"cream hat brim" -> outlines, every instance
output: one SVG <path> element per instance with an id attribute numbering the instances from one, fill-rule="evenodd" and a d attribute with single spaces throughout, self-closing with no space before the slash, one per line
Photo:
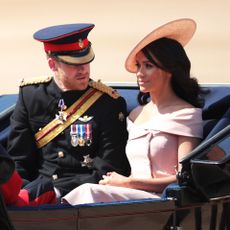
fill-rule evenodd
<path id="1" fill-rule="evenodd" d="M 178 41 L 183 46 L 184 46 L 189 42 L 196 30 L 196 24 L 194 20 L 186 18 L 182 18 L 184 19 L 180 19 L 169 22 L 161 26 L 154 30 L 142 39 L 134 48 L 130 53 L 127 58 L 125 62 L 125 68 L 130 72 L 135 73 L 136 71 L 136 54 L 141 50 L 147 45 L 152 42 L 156 40 L 164 37 L 173 39 Z"/>
<path id="2" fill-rule="evenodd" d="M 90 46 L 89 52 L 85 55 L 81 57 L 77 57 L 65 55 L 57 55 L 58 59 L 63 62 L 68 64 L 75 65 L 80 65 L 84 64 L 89 63 L 94 60 L 95 55 L 92 48 Z"/>

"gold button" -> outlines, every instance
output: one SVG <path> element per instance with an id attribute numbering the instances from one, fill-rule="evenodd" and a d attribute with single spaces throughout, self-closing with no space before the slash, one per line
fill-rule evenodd
<path id="1" fill-rule="evenodd" d="M 53 174 L 55 175 L 52 175 L 53 180 L 57 180 L 58 179 L 58 175 L 57 174 Z"/>
<path id="2" fill-rule="evenodd" d="M 64 152 L 63 151 L 59 151 L 58 153 L 58 157 L 61 158 L 65 157 L 64 156 Z"/>

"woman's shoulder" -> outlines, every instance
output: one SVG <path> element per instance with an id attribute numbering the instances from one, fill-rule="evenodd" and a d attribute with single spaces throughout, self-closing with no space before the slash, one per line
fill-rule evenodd
<path id="1" fill-rule="evenodd" d="M 136 107 L 129 113 L 129 118 L 131 121 L 135 121 L 138 116 L 142 111 L 143 110 L 143 106 L 140 106 L 140 105 Z"/>
<path id="2" fill-rule="evenodd" d="M 195 107 L 189 103 L 181 99 L 178 99 L 169 106 L 168 107 L 167 109 L 169 113 L 176 114 L 180 115 L 179 114 L 183 115 L 183 114 L 185 115 L 189 113 L 189 114 L 192 113 L 192 114 L 195 113 L 195 114 L 198 113 L 198 114 L 202 112 L 202 109 L 200 108 Z"/>
<path id="3" fill-rule="evenodd" d="M 163 124 L 168 126 L 166 127 L 171 127 L 172 129 L 172 133 L 174 133 L 178 135 L 195 137 L 202 138 L 203 134 L 203 128 L 202 122 L 203 124 L 202 115 L 202 109 L 193 106 L 186 102 L 184 103 L 183 101 L 183 103 L 175 105 L 173 109 L 171 109 L 171 110 L 166 117 L 167 118 Z"/>
<path id="4" fill-rule="evenodd" d="M 175 108 L 172 112 L 176 113 L 174 114 L 179 114 L 183 115 L 184 113 L 184 115 L 189 114 L 198 114 L 202 113 L 202 109 L 200 108 L 195 107 L 189 104 L 185 104 L 183 105 L 179 105 L 175 106 Z"/>

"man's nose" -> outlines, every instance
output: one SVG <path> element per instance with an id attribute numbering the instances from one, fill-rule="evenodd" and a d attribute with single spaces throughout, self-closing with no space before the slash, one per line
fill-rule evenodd
<path id="1" fill-rule="evenodd" d="M 76 70 L 79 71 L 84 71 L 85 68 L 84 65 L 76 65 Z"/>

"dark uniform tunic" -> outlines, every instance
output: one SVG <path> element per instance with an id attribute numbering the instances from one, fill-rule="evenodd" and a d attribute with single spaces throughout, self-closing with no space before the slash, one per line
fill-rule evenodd
<path id="1" fill-rule="evenodd" d="M 75 120 L 74 124 L 85 123 L 90 123 L 92 128 L 92 141 L 91 145 L 78 146 L 74 147 L 71 143 L 70 126 L 61 133 L 42 148 L 37 148 L 34 136 L 38 131 L 54 119 L 60 109 L 57 106 L 62 98 L 67 108 L 73 104 L 77 99 L 85 93 L 85 91 L 68 91 L 64 92 L 60 90 L 53 79 L 50 80 L 46 82 L 26 85 L 20 88 L 19 97 L 17 104 L 11 119 L 11 127 L 12 131 L 9 138 L 8 149 L 9 153 L 15 161 L 17 170 L 26 183 L 35 180 L 38 176 L 52 179 L 54 186 L 64 195 L 81 184 L 86 183 L 97 183 L 102 177 L 102 175 L 109 171 L 115 171 L 124 175 L 129 175 L 130 171 L 130 167 L 125 154 L 125 147 L 127 139 L 126 120 L 126 105 L 125 100 L 121 97 L 113 98 L 105 92 L 81 117 L 88 116 L 87 122 L 82 119 Z M 86 156 L 93 161 L 91 165 L 81 163 Z"/>

